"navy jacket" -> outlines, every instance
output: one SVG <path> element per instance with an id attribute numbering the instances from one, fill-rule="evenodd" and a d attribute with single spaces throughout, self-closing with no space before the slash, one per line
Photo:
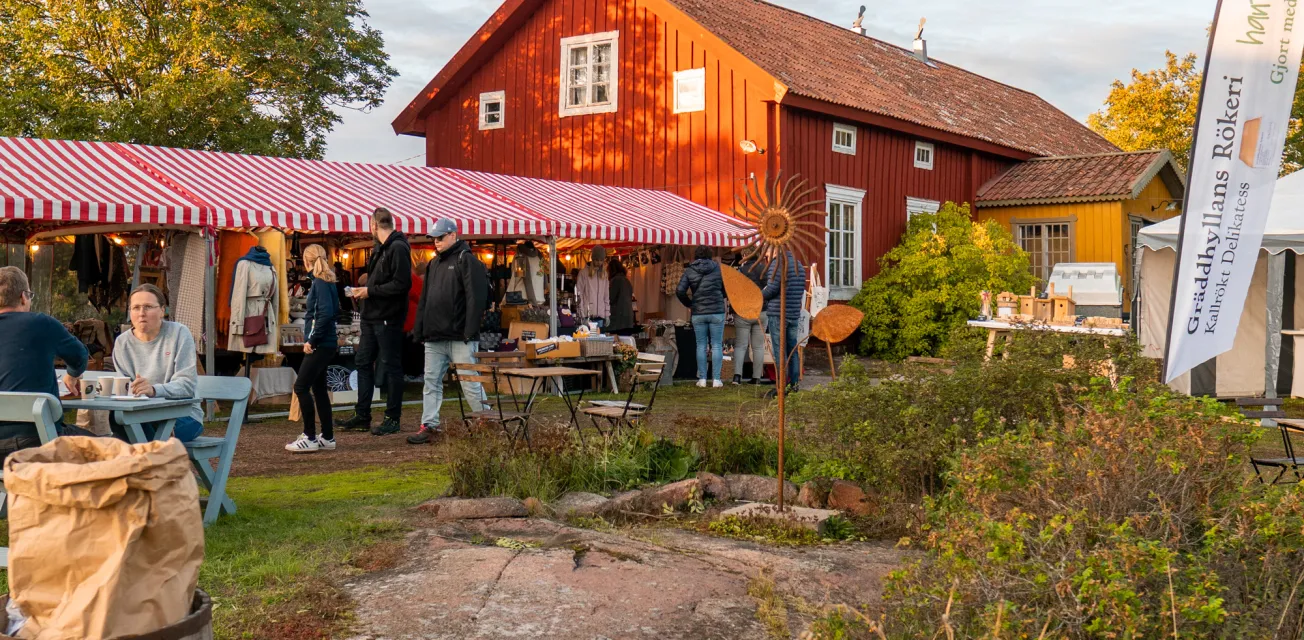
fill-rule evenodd
<path id="1" fill-rule="evenodd" d="M 806 287 L 806 271 L 791 253 L 788 253 L 788 273 L 786 295 L 786 320 L 795 321 L 800 319 Z M 763 298 L 766 303 L 766 313 L 771 316 L 778 316 L 780 312 L 780 293 L 782 281 L 778 273 L 778 267 L 781 261 L 776 260 L 769 267 L 767 277 L 768 282 L 763 291 Z"/>
<path id="2" fill-rule="evenodd" d="M 307 297 L 305 321 L 305 341 L 315 349 L 338 347 L 336 320 L 340 310 L 337 286 L 319 278 L 314 278 Z"/>
<path id="3" fill-rule="evenodd" d="M 690 307 L 693 315 L 713 315 L 726 313 L 726 300 L 720 265 L 713 260 L 697 259 L 686 268 L 677 290 L 677 297 L 686 307 Z"/>

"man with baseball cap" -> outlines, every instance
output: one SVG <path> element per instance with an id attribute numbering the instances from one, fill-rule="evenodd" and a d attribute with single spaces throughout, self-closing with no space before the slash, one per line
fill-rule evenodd
<path id="1" fill-rule="evenodd" d="M 450 364 L 474 364 L 482 316 L 488 303 L 489 283 L 486 267 L 474 256 L 469 245 L 459 238 L 457 224 L 451 220 L 441 218 L 432 231 L 438 254 L 427 266 L 425 281 L 418 305 L 414 332 L 415 338 L 425 344 L 425 361 L 422 424 L 419 432 L 407 439 L 410 444 L 428 444 L 441 430 L 440 411 L 443 399 L 443 381 Z M 487 410 L 485 393 L 480 383 L 462 383 L 462 393 L 472 411 Z"/>

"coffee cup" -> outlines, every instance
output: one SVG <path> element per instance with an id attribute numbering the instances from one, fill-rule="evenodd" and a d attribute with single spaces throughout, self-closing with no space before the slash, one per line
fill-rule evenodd
<path id="1" fill-rule="evenodd" d="M 79 382 L 81 398 L 84 400 L 93 400 L 99 393 L 99 386 L 96 380 L 90 380 L 84 379 Z"/>
<path id="2" fill-rule="evenodd" d="M 117 396 L 126 396 L 130 394 L 130 387 L 131 379 L 126 377 L 115 377 L 111 379 L 112 381 L 112 395 Z"/>

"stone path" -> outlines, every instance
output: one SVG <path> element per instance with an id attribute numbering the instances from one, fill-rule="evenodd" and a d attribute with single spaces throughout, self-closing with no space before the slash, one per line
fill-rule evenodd
<path id="1" fill-rule="evenodd" d="M 747 590 L 763 569 L 789 604 L 789 630 L 795 638 L 810 620 L 795 604 L 875 603 L 880 597 L 883 578 L 902 564 L 905 554 L 885 544 L 848 544 L 784 549 L 714 537 L 668 528 L 639 528 L 608 533 L 569 527 L 548 521 L 516 519 L 452 522 L 410 534 L 408 559 L 395 569 L 358 578 L 345 587 L 356 603 L 353 640 L 400 640 L 470 638 L 556 638 L 597 640 L 623 638 L 748 639 L 768 637 L 768 628 L 756 619 L 757 603 Z M 510 548 L 494 545 L 500 538 L 530 544 L 531 548 Z"/>

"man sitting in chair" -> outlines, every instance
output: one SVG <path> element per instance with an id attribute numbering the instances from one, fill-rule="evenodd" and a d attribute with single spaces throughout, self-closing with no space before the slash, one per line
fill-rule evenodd
<path id="1" fill-rule="evenodd" d="M 0 392 L 43 393 L 58 397 L 59 393 L 54 364 L 55 357 L 62 359 L 68 371 L 63 380 L 69 391 L 79 390 L 80 378 L 88 365 L 88 352 L 85 346 L 56 320 L 48 315 L 31 312 L 33 297 L 28 278 L 20 268 L 10 266 L 0 268 Z M 35 426 L 29 423 L 0 423 L 0 460 L 17 450 L 41 445 Z M 75 427 L 65 427 L 60 421 L 55 428 L 59 435 L 95 435 Z"/>

